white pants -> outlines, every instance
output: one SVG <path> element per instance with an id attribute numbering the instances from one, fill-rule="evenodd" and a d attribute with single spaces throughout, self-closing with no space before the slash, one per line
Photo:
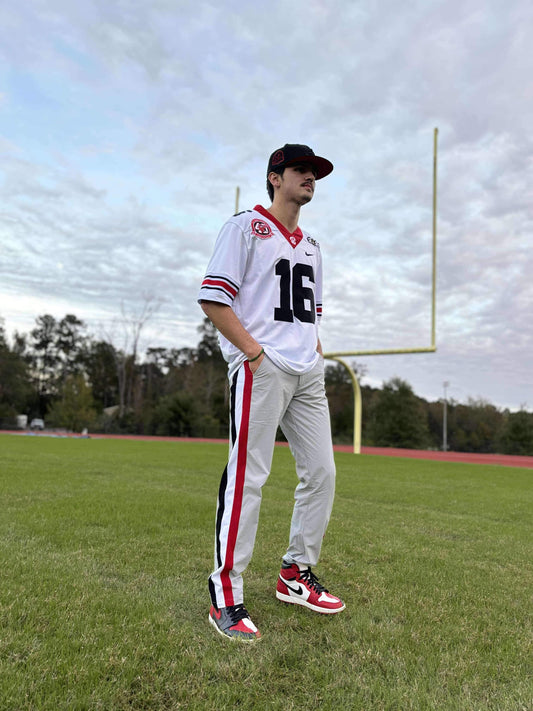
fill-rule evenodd
<path id="1" fill-rule="evenodd" d="M 294 455 L 299 483 L 296 488 L 289 543 L 284 559 L 288 562 L 316 565 L 331 512 L 335 485 L 335 472 L 328 405 L 324 385 L 324 362 L 321 358 L 313 370 L 300 376 L 284 373 L 265 356 L 254 375 L 246 361 L 231 379 L 230 425 L 231 431 L 229 460 L 222 477 L 217 505 L 215 549 L 215 569 L 208 580 L 212 601 L 219 608 L 244 602 L 242 575 L 252 556 L 258 523 L 262 488 L 270 473 L 277 428 L 279 424 Z"/>

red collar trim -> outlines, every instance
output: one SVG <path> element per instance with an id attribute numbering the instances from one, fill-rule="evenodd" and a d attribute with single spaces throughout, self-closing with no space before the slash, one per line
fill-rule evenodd
<path id="1" fill-rule="evenodd" d="M 299 227 L 291 234 L 286 227 L 280 222 L 266 209 L 260 205 L 256 205 L 253 209 L 266 218 L 271 221 L 286 239 L 293 248 L 297 246 L 303 238 L 303 233 Z"/>

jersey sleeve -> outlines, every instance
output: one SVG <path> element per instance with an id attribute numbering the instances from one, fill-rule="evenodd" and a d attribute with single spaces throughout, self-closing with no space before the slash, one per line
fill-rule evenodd
<path id="1" fill-rule="evenodd" d="M 315 279 L 315 301 L 316 309 L 317 323 L 320 324 L 322 316 L 323 310 L 323 279 L 322 260 L 320 252 L 319 256 L 317 268 L 317 273 Z"/>
<path id="2" fill-rule="evenodd" d="M 208 265 L 206 274 L 202 282 L 197 302 L 206 301 L 213 301 L 232 306 L 233 302 L 239 291 L 245 273 L 248 256 L 248 246 L 243 229 L 238 223 L 230 220 L 222 228 L 217 238 L 212 256 Z"/>

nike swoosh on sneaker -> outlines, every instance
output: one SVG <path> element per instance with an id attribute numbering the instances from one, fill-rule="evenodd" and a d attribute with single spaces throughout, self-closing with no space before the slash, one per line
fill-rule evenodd
<path id="1" fill-rule="evenodd" d="M 302 595 L 304 591 L 303 587 L 300 585 L 296 588 L 291 587 L 288 583 L 286 579 L 285 579 L 280 575 L 279 577 L 281 581 L 285 584 L 287 588 L 293 592 L 298 595 Z"/>

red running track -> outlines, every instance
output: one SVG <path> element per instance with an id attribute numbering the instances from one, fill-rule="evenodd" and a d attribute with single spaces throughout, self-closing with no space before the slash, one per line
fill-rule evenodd
<path id="1" fill-rule="evenodd" d="M 495 454 L 432 451 L 377 447 L 362 447 L 362 454 L 411 458 L 442 461 L 518 467 L 533 468 L 533 456 L 526 456 Z M 353 451 L 353 447 L 349 446 L 335 446 L 336 451 Z"/>
<path id="2" fill-rule="evenodd" d="M 381 447 L 367 447 L 363 446 L 360 454 L 421 459 L 430 460 L 516 467 L 533 468 L 533 456 L 526 456 L 495 454 L 484 454 L 446 451 L 448 452 L 436 451 L 405 449 Z M 122 439 L 150 441 L 182 442 L 213 443 L 227 444 L 229 440 L 219 439 L 175 437 L 165 437 L 134 435 L 116 435 L 96 434 L 91 436 L 92 439 Z M 0 431 L 0 434 L 13 434 L 33 436 L 47 436 L 80 438 L 82 435 L 50 432 L 34 433 L 19 431 Z M 335 445 L 334 450 L 340 452 L 353 452 L 353 447 L 349 445 Z M 281 446 L 287 446 L 287 443 L 277 443 Z"/>

